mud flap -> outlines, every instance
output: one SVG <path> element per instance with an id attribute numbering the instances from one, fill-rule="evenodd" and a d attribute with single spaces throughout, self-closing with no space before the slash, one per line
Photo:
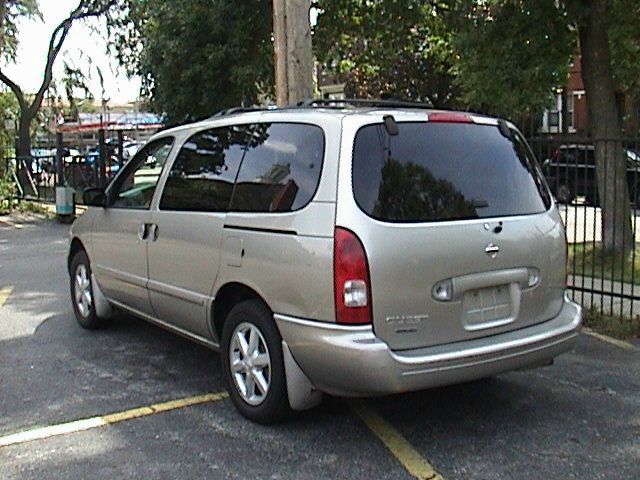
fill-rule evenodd
<path id="1" fill-rule="evenodd" d="M 91 284 L 96 314 L 98 317 L 106 319 L 111 317 L 113 314 L 113 309 L 111 305 L 106 298 L 101 290 L 97 281 L 94 274 L 92 272 L 91 277 Z"/>
<path id="2" fill-rule="evenodd" d="M 311 382 L 301 369 L 293 357 L 288 346 L 285 341 L 282 341 L 282 347 L 287 387 L 288 398 L 291 408 L 298 411 L 310 409 L 320 404 L 322 397 L 322 392 L 315 390 Z"/>

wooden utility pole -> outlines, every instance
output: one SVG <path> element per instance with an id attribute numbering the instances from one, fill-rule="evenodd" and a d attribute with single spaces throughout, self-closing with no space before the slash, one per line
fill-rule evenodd
<path id="1" fill-rule="evenodd" d="M 273 14 L 274 36 L 276 92 L 277 106 L 286 106 L 312 97 L 313 60 L 311 44 L 311 30 L 309 16 L 311 5 L 311 0 L 273 0 Z"/>

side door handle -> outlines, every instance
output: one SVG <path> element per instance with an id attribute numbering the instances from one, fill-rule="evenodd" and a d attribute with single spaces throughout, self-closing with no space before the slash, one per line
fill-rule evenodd
<path id="1" fill-rule="evenodd" d="M 140 223 L 138 230 L 138 236 L 139 240 L 144 241 L 145 239 L 149 239 L 153 241 L 157 240 L 158 234 L 158 228 L 157 224 L 149 223 Z"/>

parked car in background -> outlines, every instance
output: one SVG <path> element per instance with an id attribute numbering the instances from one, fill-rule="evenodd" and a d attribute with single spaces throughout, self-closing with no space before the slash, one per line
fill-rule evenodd
<path id="1" fill-rule="evenodd" d="M 135 155 L 142 145 L 137 142 L 133 141 L 125 141 L 123 144 L 123 160 L 127 161 Z"/>
<path id="2" fill-rule="evenodd" d="M 590 205 L 599 205 L 595 163 L 595 149 L 593 145 L 585 144 L 570 144 L 560 146 L 551 157 L 543 162 L 543 170 L 556 199 L 561 203 L 570 204 L 579 196 L 584 197 L 586 203 Z M 624 148 L 624 152 L 627 168 L 627 183 L 629 191 L 629 197 L 634 206 L 640 207 L 640 154 L 635 150 Z"/>
<path id="3" fill-rule="evenodd" d="M 545 365 L 576 343 L 583 311 L 566 296 L 566 242 L 562 220 L 533 154 L 519 131 L 509 122 L 475 114 L 434 110 L 394 103 L 338 100 L 312 102 L 293 108 L 230 113 L 156 134 L 123 168 L 106 189 L 93 188 L 84 193 L 88 210 L 71 227 L 68 260 L 72 306 L 80 326 L 91 329 L 104 326 L 116 307 L 221 352 L 223 373 L 234 405 L 245 417 L 264 424 L 317 405 L 323 393 L 342 396 L 384 395 L 467 381 L 515 369 Z"/>

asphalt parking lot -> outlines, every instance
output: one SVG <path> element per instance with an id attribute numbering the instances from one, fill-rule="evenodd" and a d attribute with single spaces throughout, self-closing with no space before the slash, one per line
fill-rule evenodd
<path id="1" fill-rule="evenodd" d="M 87 332 L 77 327 L 69 301 L 65 259 L 67 226 L 48 221 L 0 220 L 0 479 L 83 478 L 247 478 L 278 479 L 297 478 L 400 479 L 441 477 L 447 479 L 640 479 L 640 344 L 623 348 L 583 334 L 575 351 L 558 358 L 553 366 L 508 374 L 463 385 L 357 402 L 334 398 L 284 424 L 268 427 L 255 425 L 240 417 L 225 395 L 218 354 L 131 317 L 119 316 L 109 330 Z"/>

